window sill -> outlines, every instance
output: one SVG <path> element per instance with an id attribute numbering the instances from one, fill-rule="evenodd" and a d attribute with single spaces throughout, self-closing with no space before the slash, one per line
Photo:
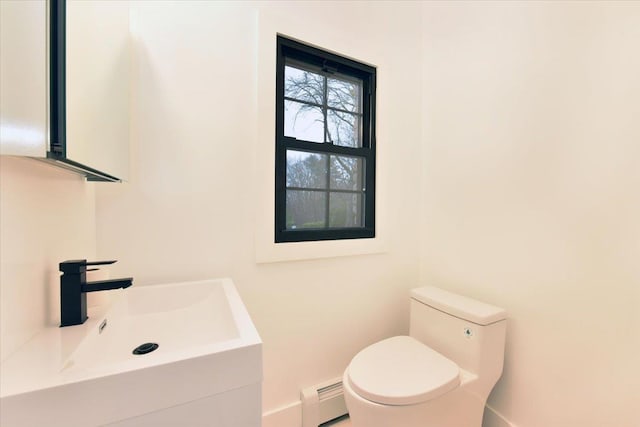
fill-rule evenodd
<path id="1" fill-rule="evenodd" d="M 256 241 L 256 263 L 270 263 L 292 261 L 296 261 L 363 255 L 384 253 L 388 251 L 386 243 L 382 238 L 376 237 L 377 238 L 338 240 L 276 243 L 261 241 Z"/>

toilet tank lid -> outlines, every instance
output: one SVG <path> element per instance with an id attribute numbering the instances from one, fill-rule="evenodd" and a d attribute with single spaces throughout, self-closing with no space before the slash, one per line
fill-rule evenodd
<path id="1" fill-rule="evenodd" d="M 429 286 L 412 289 L 411 294 L 412 298 L 422 303 L 449 314 L 480 325 L 488 325 L 505 319 L 507 314 L 505 309 L 469 298 L 435 287 Z"/>
<path id="2" fill-rule="evenodd" d="M 347 380 L 354 391 L 360 396 L 375 403 L 391 405 L 411 405 L 433 399 L 458 387 L 460 383 L 460 371 L 457 364 L 410 336 L 396 336 L 373 344 L 359 352 L 352 360 L 347 370 Z"/>

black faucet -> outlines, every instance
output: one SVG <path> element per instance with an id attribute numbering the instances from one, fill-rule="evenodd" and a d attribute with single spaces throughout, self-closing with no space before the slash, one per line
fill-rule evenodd
<path id="1" fill-rule="evenodd" d="M 90 292 L 126 288 L 132 285 L 134 278 L 127 278 L 87 282 L 86 277 L 86 272 L 96 270 L 92 269 L 87 270 L 87 266 L 91 266 L 112 264 L 116 262 L 115 260 L 107 261 L 99 261 L 87 262 L 87 260 L 70 260 L 59 263 L 59 268 L 62 273 L 60 281 L 61 327 L 83 324 L 87 319 L 87 312 L 86 293 Z"/>

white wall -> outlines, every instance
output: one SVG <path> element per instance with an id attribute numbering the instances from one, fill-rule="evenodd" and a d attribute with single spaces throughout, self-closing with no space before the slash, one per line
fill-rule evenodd
<path id="1" fill-rule="evenodd" d="M 59 325 L 59 280 L 58 263 L 67 259 L 93 258 L 95 253 L 95 201 L 93 185 L 85 183 L 83 178 L 66 171 L 30 159 L 1 156 L 0 164 L 0 361 L 4 359 L 46 325 Z"/>
<path id="2" fill-rule="evenodd" d="M 418 284 L 418 260 L 420 113 L 420 4 L 316 2 L 254 3 L 137 1 L 131 15 L 134 46 L 132 125 L 132 175 L 129 184 L 101 186 L 97 192 L 98 256 L 119 259 L 111 275 L 133 275 L 137 285 L 170 281 L 228 276 L 233 278 L 264 341 L 264 410 L 268 411 L 298 401 L 300 389 L 340 375 L 353 355 L 365 345 L 392 334 L 406 333 L 408 325 L 408 289 Z M 260 234 L 266 222 L 271 229 L 270 210 L 264 208 L 262 191 L 272 195 L 274 132 L 264 130 L 273 126 L 274 95 L 266 88 L 275 82 L 275 69 L 267 64 L 275 56 L 275 30 L 379 66 L 378 155 L 379 231 L 387 237 L 374 254 L 295 261 L 256 263 L 258 245 L 263 245 Z M 329 244 L 324 256 L 334 255 Z"/>
<path id="3" fill-rule="evenodd" d="M 639 426 L 640 373 L 637 362 L 640 349 L 640 88 L 640 4 L 636 2 L 498 3 L 426 3 L 424 7 L 424 127 L 421 279 L 507 308 L 510 312 L 505 373 L 488 403 L 508 420 L 520 427 L 615 426 Z"/>

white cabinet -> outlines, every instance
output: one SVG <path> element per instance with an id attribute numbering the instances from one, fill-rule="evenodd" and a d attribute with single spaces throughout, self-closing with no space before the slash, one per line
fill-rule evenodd
<path id="1" fill-rule="evenodd" d="M 48 97 L 47 4 L 45 0 L 24 1 L 16 0 L 1 0 L 0 5 L 0 154 L 7 155 L 46 157 L 48 146 Z"/>
<path id="2" fill-rule="evenodd" d="M 1 0 L 1 12 L 1 116 L 0 154 L 40 158 L 83 174 L 90 180 L 116 181 L 128 179 L 129 163 L 129 139 L 131 44 L 129 28 L 129 2 L 97 0 Z"/>

